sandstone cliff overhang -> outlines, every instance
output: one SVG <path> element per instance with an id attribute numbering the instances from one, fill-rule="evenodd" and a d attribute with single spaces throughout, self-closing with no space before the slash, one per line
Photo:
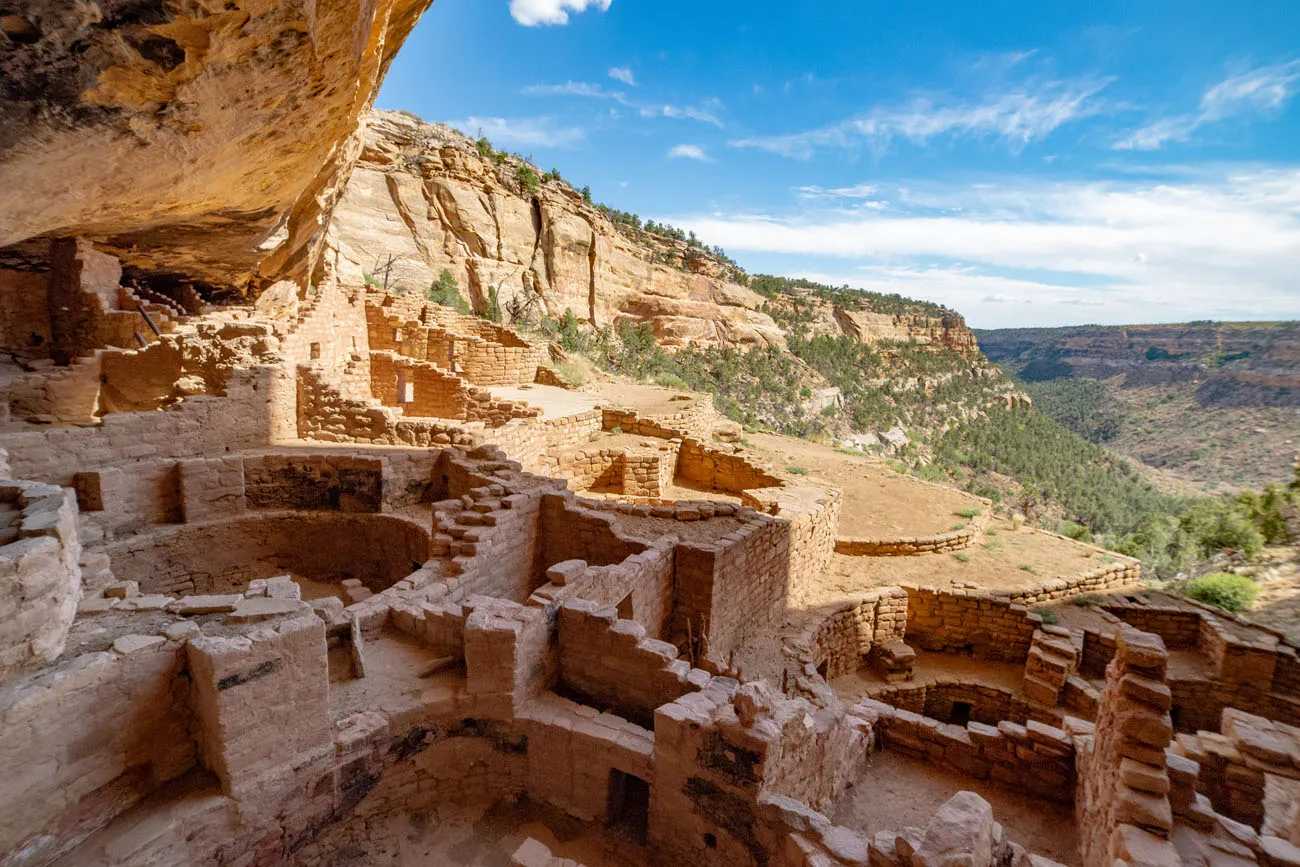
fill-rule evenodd
<path id="1" fill-rule="evenodd" d="M 168 0 L 87 0 L 75 3 L 17 0 L 0 20 L 0 244 L 4 259 L 40 262 L 52 237 L 85 236 L 118 253 L 126 264 L 154 274 L 174 274 L 226 289 L 258 288 L 282 277 L 307 279 L 319 254 L 325 221 L 361 150 L 361 127 L 392 58 L 431 0 L 234 0 L 182 4 Z"/>

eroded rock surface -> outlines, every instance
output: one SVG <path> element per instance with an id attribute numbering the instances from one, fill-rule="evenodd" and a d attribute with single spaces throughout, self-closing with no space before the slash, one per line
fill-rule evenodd
<path id="1" fill-rule="evenodd" d="M 231 288 L 267 285 L 278 277 L 307 278 L 319 249 L 322 224 L 361 149 L 359 129 L 391 59 L 431 0 L 241 0 L 193 2 L 103 0 L 69 3 L 16 0 L 0 18 L 0 182 L 6 204 L 0 211 L 0 249 L 47 237 L 85 235 L 117 251 L 127 265 Z M 39 258 L 49 246 L 42 241 L 7 251 L 7 258 Z"/>

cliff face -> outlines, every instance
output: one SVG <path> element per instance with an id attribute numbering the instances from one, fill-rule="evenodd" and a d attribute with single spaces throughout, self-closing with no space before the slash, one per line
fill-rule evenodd
<path id="1" fill-rule="evenodd" d="M 1010 329 L 978 332 L 979 342 L 991 360 L 1025 364 L 1022 376 L 1031 380 L 1068 376 L 1104 379 L 1122 376 L 1124 387 L 1195 384 L 1198 399 L 1205 405 L 1234 406 L 1300 406 L 1300 323 L 1191 323 L 1187 324 L 1114 327 L 1089 326 L 1057 329 Z"/>
<path id="2" fill-rule="evenodd" d="M 234 0 L 183 4 L 166 0 L 90 0 L 74 3 L 18 0 L 7 5 L 0 29 L 0 183 L 6 205 L 0 211 L 0 259 L 31 263 L 43 259 L 49 237 L 86 236 L 144 272 L 180 275 L 219 287 L 241 289 L 286 276 L 305 281 L 323 242 L 322 225 L 360 149 L 359 125 L 394 54 L 431 0 Z"/>
<path id="3" fill-rule="evenodd" d="M 974 332 L 966 326 L 963 317 L 954 313 L 938 317 L 904 314 L 886 314 L 848 310 L 836 307 L 833 312 L 836 322 L 843 333 L 863 343 L 876 343 L 882 341 L 908 342 L 941 347 L 968 357 L 976 357 L 980 351 Z"/>
<path id="4" fill-rule="evenodd" d="M 567 309 L 598 327 L 627 319 L 649 322 L 663 344 L 784 345 L 783 333 L 770 318 L 756 309 L 764 299 L 747 289 L 723 279 L 717 261 L 676 241 L 618 228 L 564 182 L 547 181 L 531 192 L 514 177 L 520 162 L 512 158 L 500 164 L 480 155 L 471 140 L 443 126 L 424 124 L 403 113 L 375 112 L 371 117 L 361 158 L 333 216 L 330 234 L 341 274 L 356 279 L 364 272 L 378 274 L 390 264 L 389 281 L 423 292 L 444 269 L 450 270 L 476 310 L 485 309 L 490 286 L 497 288 L 501 305 L 559 316 Z"/>

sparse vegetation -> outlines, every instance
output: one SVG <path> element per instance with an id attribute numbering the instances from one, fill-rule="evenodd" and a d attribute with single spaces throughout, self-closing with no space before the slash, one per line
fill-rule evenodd
<path id="1" fill-rule="evenodd" d="M 470 314 L 470 309 L 468 303 L 460 293 L 458 284 L 449 269 L 443 269 L 438 278 L 429 288 L 426 292 L 426 298 L 429 302 L 453 309 L 462 314 Z"/>
<path id="2" fill-rule="evenodd" d="M 1032 613 L 1036 614 L 1041 618 L 1044 625 L 1054 625 L 1059 623 L 1059 617 L 1055 611 L 1044 607 L 1036 607 L 1031 609 Z"/>
<path id="3" fill-rule="evenodd" d="M 1184 595 L 1201 602 L 1219 607 L 1231 612 L 1238 612 L 1250 607 L 1259 593 L 1259 587 L 1253 580 L 1247 577 L 1228 573 L 1213 573 L 1191 581 L 1183 589 Z"/>

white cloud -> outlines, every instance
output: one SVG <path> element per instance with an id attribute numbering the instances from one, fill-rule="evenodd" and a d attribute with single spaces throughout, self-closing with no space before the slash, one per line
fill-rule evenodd
<path id="1" fill-rule="evenodd" d="M 701 147 L 691 144 L 680 144 L 670 149 L 667 155 L 671 158 L 689 159 L 704 162 L 714 162 Z"/>
<path id="2" fill-rule="evenodd" d="M 585 131 L 579 128 L 557 126 L 551 117 L 511 119 L 499 117 L 484 117 L 472 116 L 462 120 L 450 121 L 449 125 L 459 129 L 472 136 L 485 136 L 498 145 L 504 144 L 516 147 L 538 147 L 571 148 L 585 141 Z"/>
<path id="3" fill-rule="evenodd" d="M 904 106 L 873 109 L 862 115 L 830 126 L 789 134 L 744 138 L 730 142 L 730 146 L 761 149 L 792 158 L 809 159 L 817 150 L 828 148 L 854 149 L 865 146 L 880 152 L 899 138 L 919 145 L 944 136 L 999 139 L 1016 151 L 1033 141 L 1041 140 L 1066 123 L 1099 113 L 1103 106 L 1095 97 L 1108 84 L 1104 81 L 1074 81 L 1027 85 L 991 95 L 982 100 L 946 103 L 929 98 L 918 98 Z"/>
<path id="4" fill-rule="evenodd" d="M 613 67 L 608 70 L 608 74 L 610 78 L 623 82 L 629 86 L 636 87 L 636 82 L 634 72 L 628 67 Z"/>
<path id="5" fill-rule="evenodd" d="M 969 315 L 979 324 L 1064 324 L 1080 316 L 1065 309 L 1087 307 L 1087 320 L 1117 323 L 1158 320 L 1300 318 L 1300 295 L 1293 276 L 1300 271 L 1300 168 L 1222 167 L 1194 178 L 1048 184 L 1013 179 L 999 184 L 910 185 L 893 198 L 901 205 L 879 213 L 822 208 L 786 216 L 726 215 L 669 218 L 730 251 L 770 257 L 764 267 L 790 272 L 816 258 L 849 265 L 823 269 L 827 281 L 935 299 Z"/>
<path id="6" fill-rule="evenodd" d="M 1113 145 L 1119 150 L 1156 150 L 1171 142 L 1187 141 L 1196 130 L 1208 124 L 1218 123 L 1232 118 L 1253 115 L 1268 116 L 1281 110 L 1300 88 L 1300 58 L 1286 63 L 1256 68 L 1227 78 L 1208 88 L 1203 94 L 1198 111 L 1159 119 L 1126 135 Z"/>
<path id="7" fill-rule="evenodd" d="M 819 186 L 803 186 L 795 187 L 794 191 L 799 198 L 809 200 L 832 199 L 869 199 L 877 193 L 877 186 L 869 184 L 859 184 L 853 186 L 833 188 L 827 188 Z"/>
<path id="8" fill-rule="evenodd" d="M 573 96 L 600 99 L 608 99 L 629 107 L 631 103 L 624 92 L 606 90 L 599 84 L 580 82 L 570 80 L 562 84 L 531 85 L 522 90 L 523 94 L 529 96 Z"/>
<path id="9" fill-rule="evenodd" d="M 569 22 L 569 11 L 580 13 L 591 7 L 604 11 L 610 8 L 612 0 L 510 0 L 510 12 L 515 21 L 525 26 L 564 25 Z"/>
<path id="10" fill-rule="evenodd" d="M 636 110 L 642 118 L 664 118 L 697 120 L 722 128 L 724 124 L 717 114 L 724 106 L 716 97 L 705 100 L 696 106 L 680 106 L 669 104 L 634 104 L 624 92 L 607 90 L 602 85 L 585 82 L 568 81 L 562 84 L 541 84 L 525 87 L 521 92 L 528 96 L 571 96 L 598 99 L 607 99 Z"/>

